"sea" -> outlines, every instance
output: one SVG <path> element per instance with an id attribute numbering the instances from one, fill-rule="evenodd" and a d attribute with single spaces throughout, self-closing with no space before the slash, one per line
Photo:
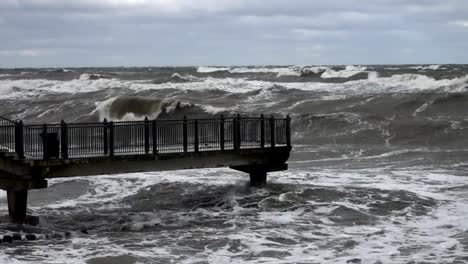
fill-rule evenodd
<path id="1" fill-rule="evenodd" d="M 310 66 L 125 67 L 101 68 L 30 68 L 0 69 L 0 116 L 33 124 L 68 122 L 87 122 L 154 119 L 207 118 L 225 115 L 292 117 L 292 143 L 289 170 L 269 173 L 267 186 L 262 189 L 249 187 L 247 174 L 225 168 L 78 177 L 49 180 L 49 189 L 29 191 L 28 214 L 40 217 L 38 226 L 17 226 L 7 222 L 6 192 L 0 190 L 0 235 L 34 234 L 38 240 L 0 243 L 0 263 L 86 263 L 90 264 L 183 263 L 375 263 L 468 263 L 468 65 L 319 65 Z"/>

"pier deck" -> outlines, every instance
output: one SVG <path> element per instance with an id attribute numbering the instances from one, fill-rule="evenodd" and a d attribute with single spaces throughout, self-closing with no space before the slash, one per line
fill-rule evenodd
<path id="1" fill-rule="evenodd" d="M 56 124 L 27 125 L 20 121 L 13 121 L 0 116 L 0 188 L 7 191 L 9 214 L 12 221 L 22 223 L 26 216 L 27 194 L 30 189 L 47 188 L 47 179 L 53 178 L 170 170 L 222 167 L 229 167 L 249 174 L 251 186 L 260 187 L 265 185 L 268 172 L 286 170 L 291 146 L 290 118 L 250 118 L 238 116 L 231 118 L 198 119 L 168 120 L 151 120 L 123 122 L 69 123 L 63 122 Z"/>

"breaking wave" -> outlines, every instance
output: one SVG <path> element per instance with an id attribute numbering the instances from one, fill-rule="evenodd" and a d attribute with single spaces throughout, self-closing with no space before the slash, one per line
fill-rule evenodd
<path id="1" fill-rule="evenodd" d="M 184 91 L 198 91 L 215 90 L 232 93 L 244 93 L 262 89 L 267 89 L 276 85 L 280 85 L 286 89 L 294 89 L 306 91 L 316 91 L 348 94 L 349 93 L 363 94 L 370 93 L 417 92 L 427 90 L 439 90 L 443 92 L 460 92 L 468 89 L 468 75 L 449 79 L 439 79 L 419 74 L 401 74 L 388 77 L 379 77 L 377 73 L 371 71 L 365 79 L 352 80 L 340 83 L 330 82 L 278 82 L 258 80 L 253 80 L 246 78 L 215 78 L 211 77 L 200 79 L 189 75 L 185 76 L 174 74 L 169 82 L 157 83 L 142 81 L 123 80 L 115 78 L 92 78 L 86 76 L 68 81 L 38 79 L 0 80 L 0 99 L 29 98 L 35 98 L 50 94 L 73 94 L 95 92 L 110 89 L 118 91 L 124 89 L 137 92 L 149 90 L 157 90 L 174 89 Z M 353 71 L 354 75 L 362 71 Z"/>
<path id="2" fill-rule="evenodd" d="M 444 69 L 440 67 L 442 66 L 440 65 L 420 65 L 418 66 L 409 67 L 412 69 L 419 70 L 435 70 Z"/>
<path id="3" fill-rule="evenodd" d="M 181 75 L 178 73 L 173 73 L 171 77 L 171 81 L 180 82 L 195 82 L 202 81 L 202 79 L 200 78 L 198 78 L 192 75 L 184 75 L 186 76 Z"/>
<path id="4" fill-rule="evenodd" d="M 180 119 L 187 115 L 191 117 L 198 117 L 202 118 L 206 117 L 210 117 L 224 113 L 233 113 L 232 109 L 223 107 L 218 107 L 205 104 L 197 104 L 183 100 L 171 99 L 150 98 L 135 96 L 123 96 L 119 97 L 111 98 L 97 104 L 96 108 L 90 115 L 97 113 L 101 122 L 105 119 L 112 121 L 139 121 L 144 120 L 147 116 L 149 120 L 158 119 Z"/>
<path id="5" fill-rule="evenodd" d="M 198 73 L 205 73 L 222 72 L 229 72 L 230 68 L 222 67 L 209 67 L 200 66 L 197 70 Z"/>
<path id="6" fill-rule="evenodd" d="M 307 76 L 307 75 L 323 73 L 328 67 L 319 67 L 307 66 L 303 67 L 295 66 L 289 67 L 229 67 L 231 68 L 224 67 L 220 68 L 212 67 L 199 67 L 197 70 L 198 73 L 212 73 L 221 72 L 233 74 L 263 73 L 264 74 L 276 74 L 277 77 L 288 76 Z"/>
<path id="7" fill-rule="evenodd" d="M 126 121 L 143 120 L 146 116 L 150 119 L 157 119 L 162 114 L 169 114 L 182 109 L 195 107 L 194 105 L 186 101 L 174 100 L 163 100 L 155 98 L 148 98 L 132 96 L 120 97 L 112 98 L 98 104 L 97 109 L 101 121 L 105 119 L 115 121 Z"/>
<path id="8" fill-rule="evenodd" d="M 323 78 L 348 78 L 361 73 L 367 73 L 367 67 L 359 66 L 346 66 L 346 68 L 345 69 L 340 71 L 336 71 L 330 68 L 326 70 L 325 71 L 321 76 Z"/>
<path id="9" fill-rule="evenodd" d="M 85 74 L 81 74 L 79 78 L 81 80 L 91 80 L 108 79 L 113 78 L 113 76 L 106 74 L 102 74 L 92 73 L 94 74 L 87 73 L 83 73 Z"/>

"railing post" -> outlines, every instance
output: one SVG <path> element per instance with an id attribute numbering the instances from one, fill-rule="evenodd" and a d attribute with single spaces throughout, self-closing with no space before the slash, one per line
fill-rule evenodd
<path id="1" fill-rule="evenodd" d="M 199 122 L 198 120 L 194 120 L 194 150 L 195 152 L 199 152 L 199 135 L 198 126 Z"/>
<path id="2" fill-rule="evenodd" d="M 112 158 L 114 155 L 114 123 L 112 120 L 109 124 L 109 154 Z"/>
<path id="3" fill-rule="evenodd" d="M 188 141 L 187 124 L 187 118 L 188 117 L 184 116 L 183 123 L 183 152 L 186 153 L 188 149 Z"/>
<path id="4" fill-rule="evenodd" d="M 240 141 L 240 126 L 241 128 L 240 121 L 241 119 L 240 114 L 236 114 L 238 115 L 233 119 L 233 142 L 234 148 L 235 150 L 239 150 L 241 146 Z"/>
<path id="5" fill-rule="evenodd" d="M 24 157 L 24 135 L 23 131 L 24 125 L 23 127 L 23 123 L 20 119 L 15 125 L 15 151 L 17 154 L 19 158 L 23 159 Z"/>
<path id="6" fill-rule="evenodd" d="M 152 128 L 153 144 L 153 153 L 155 156 L 158 152 L 157 141 L 157 134 L 156 130 L 157 132 L 156 125 L 156 120 L 153 120 L 152 123 Z"/>
<path id="7" fill-rule="evenodd" d="M 270 119 L 270 131 L 271 147 L 274 148 L 275 146 L 275 119 L 273 115 L 272 115 Z"/>
<path id="8" fill-rule="evenodd" d="M 287 115 L 286 120 L 286 136 L 287 146 L 290 147 L 291 145 L 291 119 L 289 115 Z"/>
<path id="9" fill-rule="evenodd" d="M 148 154 L 149 152 L 149 122 L 148 117 L 145 117 L 144 124 L 144 138 L 145 150 L 145 154 Z"/>
<path id="10" fill-rule="evenodd" d="M 224 132 L 225 124 L 225 120 L 224 115 L 221 115 L 220 118 L 220 150 L 224 150 L 225 146 L 225 137 Z"/>
<path id="11" fill-rule="evenodd" d="M 237 143 L 236 146 L 237 144 L 237 149 L 240 149 L 241 147 L 241 117 L 239 113 L 237 115 L 237 130 L 236 128 L 237 132 L 237 140 L 236 138 Z"/>
<path id="12" fill-rule="evenodd" d="M 107 155 L 108 153 L 108 122 L 106 118 L 103 121 L 103 143 L 104 155 Z"/>
<path id="13" fill-rule="evenodd" d="M 61 123 L 61 141 L 61 155 L 63 159 L 68 159 L 68 127 L 64 120 L 62 120 Z"/>
<path id="14" fill-rule="evenodd" d="M 236 150 L 238 149 L 237 144 L 237 117 L 234 117 L 232 121 L 233 122 L 232 127 L 232 131 L 233 145 L 233 149 Z"/>
<path id="15" fill-rule="evenodd" d="M 47 124 L 43 124 L 42 131 L 43 149 L 43 158 L 44 160 L 48 160 L 49 159 L 48 150 L 48 134 L 47 136 L 48 131 Z"/>
<path id="16" fill-rule="evenodd" d="M 260 134 L 261 140 L 260 144 L 261 148 L 264 148 L 265 146 L 265 119 L 263 114 L 261 114 L 260 119 Z"/>

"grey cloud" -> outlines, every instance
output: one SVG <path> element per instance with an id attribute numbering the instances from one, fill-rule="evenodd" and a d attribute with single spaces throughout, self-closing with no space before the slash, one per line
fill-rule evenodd
<path id="1" fill-rule="evenodd" d="M 47 0 L 1 0 L 0 5 L 0 32 L 2 39 L 0 46 L 0 67 L 32 66 L 153 65 L 242 64 L 278 64 L 417 63 L 462 63 L 468 61 L 468 56 L 462 47 L 467 44 L 468 0 L 439 1 L 433 0 L 332 0 L 325 1 L 305 0 L 286 1 L 282 0 L 171 0 L 104 0 L 100 1 L 82 0 L 69 1 Z"/>

